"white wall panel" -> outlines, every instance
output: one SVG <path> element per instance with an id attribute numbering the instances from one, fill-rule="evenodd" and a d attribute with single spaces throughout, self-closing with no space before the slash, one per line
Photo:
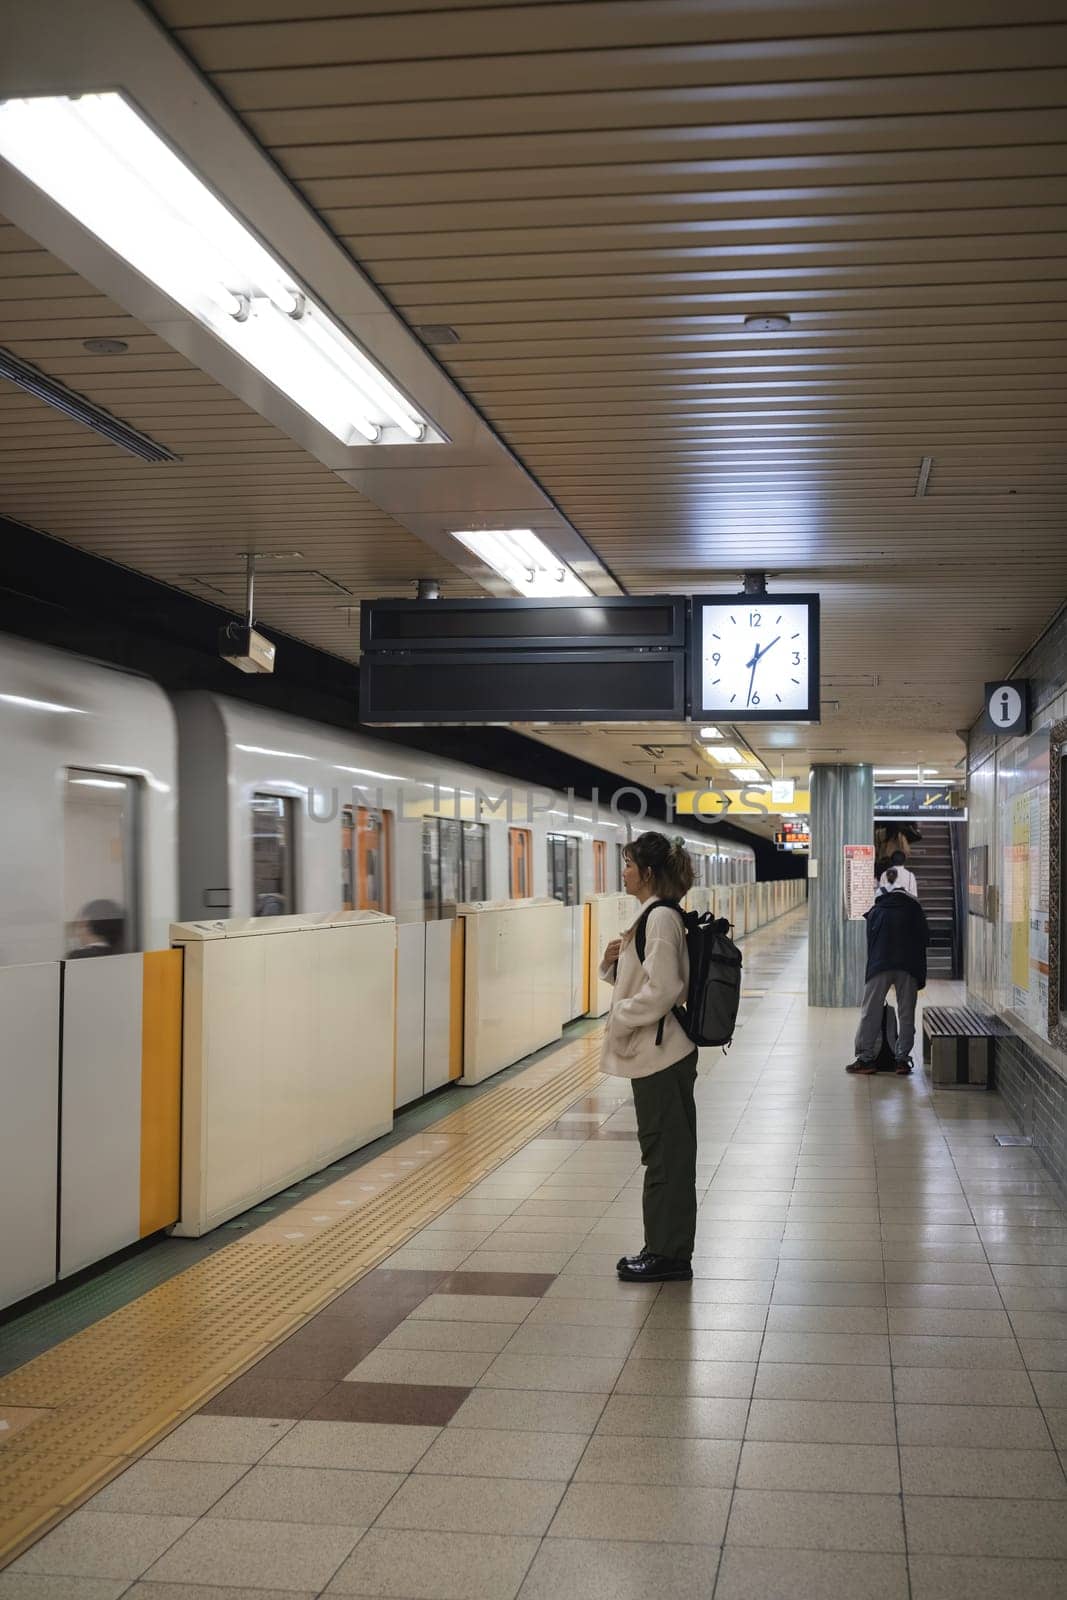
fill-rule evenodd
<path id="1" fill-rule="evenodd" d="M 7 1306 L 53 1283 L 56 1277 L 57 1165 L 59 1099 L 59 1003 L 61 969 L 57 962 L 0 969 L 0 1133 L 0 1214 L 5 1220 L 0 1257 L 0 1307 Z"/>
<path id="2" fill-rule="evenodd" d="M 571 960 L 570 911 L 556 901 L 526 902 L 464 913 L 466 932 L 464 1060 L 463 1082 L 476 1083 L 560 1037 L 571 1003 Z"/>
<path id="3" fill-rule="evenodd" d="M 65 1277 L 137 1240 L 140 1230 L 141 1096 L 143 963 L 140 954 L 66 962 L 64 991 L 60 1224 L 60 1277 Z"/>
<path id="4" fill-rule="evenodd" d="M 426 956 L 426 923 L 408 923 L 398 926 L 397 1019 L 397 1062 L 395 1104 L 399 1108 L 419 1098 L 424 1092 L 424 1047 Z"/>
<path id="5" fill-rule="evenodd" d="M 590 1016 L 603 1016 L 610 1008 L 614 988 L 600 978 L 598 969 L 606 946 L 632 924 L 638 912 L 638 905 L 635 899 L 625 892 L 594 897 L 590 903 L 591 922 L 589 956 L 591 970 L 590 987 Z"/>
<path id="6" fill-rule="evenodd" d="M 199 1234 L 391 1129 L 393 1100 L 395 923 L 374 913 L 356 912 L 327 920 L 297 918 L 181 925 L 171 935 L 186 949 L 183 1066 L 182 1234 Z"/>
<path id="7" fill-rule="evenodd" d="M 450 1077 L 452 940 L 454 923 L 450 920 L 425 923 L 424 1048 L 424 1075 L 422 1092 L 427 1093 L 446 1084 Z"/>

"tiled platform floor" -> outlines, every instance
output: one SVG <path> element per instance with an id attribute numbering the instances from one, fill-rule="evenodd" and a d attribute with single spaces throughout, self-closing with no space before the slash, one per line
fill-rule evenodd
<path id="1" fill-rule="evenodd" d="M 1067 1346 L 1067 1220 L 1030 1151 L 994 1146 L 992 1133 L 1011 1130 L 998 1098 L 975 1090 L 931 1094 L 922 1076 L 852 1080 L 843 1074 L 855 1015 L 806 1008 L 803 919 L 793 917 L 746 943 L 750 1000 L 730 1057 L 706 1051 L 699 1083 L 702 1199 L 694 1284 L 657 1289 L 618 1284 L 613 1260 L 640 1243 L 640 1171 L 627 1086 L 605 1079 L 601 1086 L 68 1519 L 0 1576 L 0 1600 L 224 1600 L 224 1596 L 388 1596 L 395 1600 L 785 1600 L 1051 1600 L 1067 1592 Z"/>

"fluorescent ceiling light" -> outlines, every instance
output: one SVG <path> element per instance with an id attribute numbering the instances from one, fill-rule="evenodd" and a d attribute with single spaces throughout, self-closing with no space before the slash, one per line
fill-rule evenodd
<path id="1" fill-rule="evenodd" d="M 873 769 L 875 777 L 909 777 L 918 780 L 918 769 L 914 766 L 909 767 L 877 767 Z"/>
<path id="2" fill-rule="evenodd" d="M 704 726 L 699 731 L 699 737 L 702 739 L 718 739 L 722 738 L 722 733 L 717 727 L 709 726 Z"/>
<path id="3" fill-rule="evenodd" d="M 527 597 L 545 598 L 589 596 L 592 590 L 530 529 L 509 529 L 455 532 L 451 535 L 501 576 L 520 594 Z"/>
<path id="4" fill-rule="evenodd" d="M 758 780 L 763 776 L 758 769 L 751 767 L 731 768 L 733 775 L 741 780 L 750 781 L 754 781 Z"/>
<path id="5" fill-rule="evenodd" d="M 111 790 L 124 790 L 126 786 L 125 782 L 117 780 L 111 780 L 100 778 L 74 778 L 69 780 L 71 784 Z"/>
<path id="6" fill-rule="evenodd" d="M 740 751 L 732 746 L 722 746 L 724 747 L 711 749 L 706 753 L 721 765 L 729 765 L 742 762 L 744 758 Z"/>
<path id="7" fill-rule="evenodd" d="M 0 154 L 144 277 L 155 284 L 344 444 L 418 442 L 428 435 L 428 423 L 384 374 L 310 296 L 302 283 L 273 255 L 117 92 L 9 100 L 0 104 Z"/>
<path id="8" fill-rule="evenodd" d="M 30 709 L 62 714 L 86 714 L 82 709 L 59 703 L 49 702 L 27 697 L 5 693 L 0 693 L 0 702 Z"/>

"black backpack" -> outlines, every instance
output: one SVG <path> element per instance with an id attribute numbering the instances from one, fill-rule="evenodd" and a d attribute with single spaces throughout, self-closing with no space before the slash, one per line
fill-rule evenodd
<path id="1" fill-rule="evenodd" d="M 732 1041 L 740 1000 L 742 964 L 742 953 L 728 936 L 731 925 L 726 919 L 715 919 L 710 913 L 684 912 L 676 901 L 653 901 L 642 913 L 635 926 L 634 939 L 638 958 L 643 964 L 646 950 L 645 926 L 652 909 L 661 905 L 674 910 L 682 918 L 689 961 L 689 982 L 685 1006 L 671 1009 L 689 1039 L 698 1046 L 726 1046 Z M 657 1030 L 656 1043 L 661 1044 L 665 1018 L 661 1018 Z"/>

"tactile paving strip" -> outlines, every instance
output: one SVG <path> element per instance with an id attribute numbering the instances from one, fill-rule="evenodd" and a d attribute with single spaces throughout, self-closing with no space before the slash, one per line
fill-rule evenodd
<path id="1" fill-rule="evenodd" d="M 392 1252 L 559 1116 L 599 1080 L 599 1041 L 589 1038 L 441 1120 L 432 1133 L 453 1135 L 448 1148 L 296 1247 L 281 1243 L 257 1243 L 253 1233 L 196 1264 L 0 1380 L 0 1405 L 47 1407 L 50 1413 L 0 1446 L 0 1566 L 4 1565 L 167 1431 Z M 389 1153 L 399 1160 L 404 1145 Z"/>

